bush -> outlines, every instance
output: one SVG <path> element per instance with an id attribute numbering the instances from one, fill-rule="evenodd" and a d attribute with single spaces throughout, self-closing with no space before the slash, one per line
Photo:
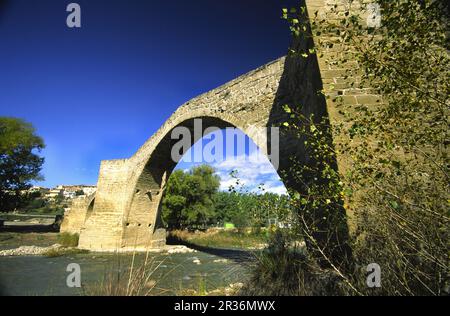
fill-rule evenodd
<path id="1" fill-rule="evenodd" d="M 291 235 L 278 231 L 271 236 L 270 246 L 266 251 L 255 254 L 256 262 L 256 266 L 251 279 L 244 287 L 241 291 L 240 295 L 263 296 L 305 296 L 328 295 L 345 295 L 351 293 L 351 289 L 348 286 L 336 272 L 330 269 L 324 269 L 319 266 L 316 261 L 306 250 L 304 245 L 299 245 L 291 240 Z"/>
<path id="2" fill-rule="evenodd" d="M 61 233 L 58 236 L 58 243 L 64 247 L 76 247 L 78 246 L 79 238 L 79 234 Z"/>

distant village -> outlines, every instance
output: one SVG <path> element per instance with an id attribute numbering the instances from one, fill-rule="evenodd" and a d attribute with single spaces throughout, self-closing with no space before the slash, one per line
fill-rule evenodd
<path id="1" fill-rule="evenodd" d="M 92 185 L 59 185 L 53 188 L 48 188 L 40 186 L 33 186 L 28 189 L 20 191 L 20 195 L 25 198 L 10 212 L 14 214 L 22 213 L 45 214 L 62 214 L 70 209 L 73 200 L 77 198 L 82 198 L 90 196 L 96 192 L 97 187 Z M 8 191 L 12 194 L 16 194 L 14 191 Z"/>
<path id="2" fill-rule="evenodd" d="M 71 200 L 78 196 L 91 195 L 96 192 L 97 188 L 96 186 L 82 185 L 60 185 L 50 189 L 43 187 L 38 186 L 34 186 L 22 193 L 37 194 L 41 197 L 49 201 L 56 201 L 62 199 Z"/>

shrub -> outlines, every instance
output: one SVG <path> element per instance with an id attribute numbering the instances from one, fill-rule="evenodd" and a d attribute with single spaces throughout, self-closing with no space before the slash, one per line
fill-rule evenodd
<path id="1" fill-rule="evenodd" d="M 58 236 L 58 243 L 64 247 L 78 247 L 79 235 L 75 233 L 76 234 L 64 233 L 60 233 Z"/>

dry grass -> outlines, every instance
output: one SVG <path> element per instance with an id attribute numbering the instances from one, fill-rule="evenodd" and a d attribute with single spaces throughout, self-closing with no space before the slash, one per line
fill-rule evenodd
<path id="1" fill-rule="evenodd" d="M 67 248 L 61 247 L 63 248 L 53 248 L 46 251 L 43 255 L 47 257 L 58 257 L 72 255 L 78 254 L 82 254 L 89 253 L 89 251 L 75 248 Z"/>

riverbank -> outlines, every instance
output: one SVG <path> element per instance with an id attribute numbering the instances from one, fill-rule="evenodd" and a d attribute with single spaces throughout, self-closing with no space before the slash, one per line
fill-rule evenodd
<path id="1" fill-rule="evenodd" d="M 0 233 L 0 250 L 6 250 L 18 248 L 22 246 L 26 246 L 49 247 L 58 243 L 58 233 L 54 232 L 36 233 L 1 232 Z"/>
<path id="2" fill-rule="evenodd" d="M 267 247 L 267 233 L 263 231 L 258 232 L 254 232 L 250 230 L 243 232 L 233 229 L 229 230 L 213 228 L 203 232 L 199 231 L 193 232 L 177 230 L 169 232 L 168 239 L 168 243 L 178 243 L 196 246 L 212 248 L 237 249 L 250 251 L 263 249 Z"/>
<path id="3" fill-rule="evenodd" d="M 78 241 L 77 236 L 57 233 L 22 233 L 0 232 L 0 256 L 48 256 L 52 256 L 79 253 L 86 253 L 90 251 L 81 249 L 76 248 Z M 190 253 L 196 252 L 196 250 L 187 247 L 183 245 L 167 245 L 159 248 L 136 248 L 132 247 L 119 249 L 114 251 L 107 251 L 106 253 L 154 253 L 165 253 L 169 254 Z M 94 251 L 94 253 L 100 253 L 103 251 Z"/>
<path id="4" fill-rule="evenodd" d="M 61 250 L 62 246 L 58 244 L 54 244 L 54 245 L 48 247 L 28 246 L 21 246 L 17 248 L 5 250 L 1 250 L 0 253 L 0 257 L 11 256 L 42 256 L 50 252 L 56 252 Z"/>

